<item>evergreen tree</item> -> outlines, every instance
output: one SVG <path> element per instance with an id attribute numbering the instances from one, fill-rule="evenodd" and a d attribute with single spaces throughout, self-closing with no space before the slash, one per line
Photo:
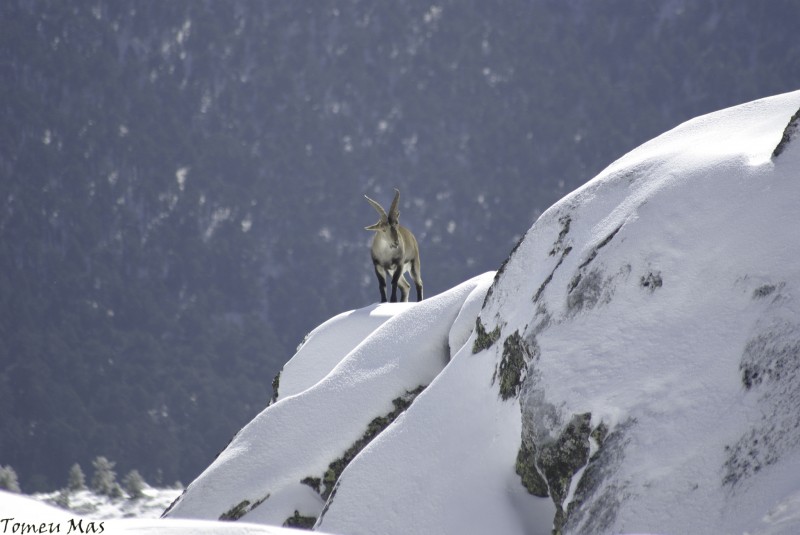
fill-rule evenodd
<path id="1" fill-rule="evenodd" d="M 130 498 L 135 500 L 144 496 L 145 481 L 137 470 L 132 470 L 123 478 L 123 485 L 125 490 Z"/>
<path id="2" fill-rule="evenodd" d="M 67 487 L 68 491 L 77 491 L 85 489 L 85 476 L 79 464 L 75 463 L 71 468 L 69 472 Z"/>
<path id="3" fill-rule="evenodd" d="M 98 456 L 92 463 L 95 471 L 92 478 L 91 487 L 98 494 L 113 497 L 117 494 L 121 494 L 118 490 L 119 486 L 116 481 L 116 473 L 113 469 L 116 463 L 109 461 L 105 456 Z"/>
<path id="4" fill-rule="evenodd" d="M 0 488 L 9 492 L 17 493 L 21 492 L 18 481 L 17 475 L 14 469 L 10 466 L 0 466 Z"/>
<path id="5" fill-rule="evenodd" d="M 60 508 L 70 510 L 70 489 L 61 489 L 58 494 L 53 500 L 53 503 Z"/>

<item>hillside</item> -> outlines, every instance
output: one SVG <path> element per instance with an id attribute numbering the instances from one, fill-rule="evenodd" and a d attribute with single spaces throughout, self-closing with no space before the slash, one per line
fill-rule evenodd
<path id="1" fill-rule="evenodd" d="M 798 412 L 800 363 L 798 206 L 800 202 L 800 90 L 697 117 L 631 151 L 543 213 L 493 278 L 489 273 L 418 304 L 400 305 L 390 319 L 366 323 L 369 309 L 338 317 L 317 329 L 286 367 L 274 402 L 240 432 L 222 454 L 187 489 L 166 516 L 197 518 L 236 517 L 247 521 L 279 524 L 293 514 L 320 529 L 337 533 L 597 533 L 796 533 L 800 526 L 800 446 Z M 318 348 L 329 344 L 338 350 L 320 359 Z"/>

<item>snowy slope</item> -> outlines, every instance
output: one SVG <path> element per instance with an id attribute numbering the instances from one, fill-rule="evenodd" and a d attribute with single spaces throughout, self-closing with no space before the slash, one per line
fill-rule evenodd
<path id="1" fill-rule="evenodd" d="M 697 117 L 621 158 L 584 187 L 562 200 L 539 219 L 509 260 L 481 316 L 488 330 L 500 326 L 500 339 L 482 358 L 511 361 L 520 353 L 526 363 L 521 391 L 525 444 L 539 473 L 548 473 L 548 491 L 565 511 L 572 503 L 564 531 L 571 533 L 651 532 L 664 533 L 726 533 L 759 532 L 770 509 L 800 492 L 800 301 L 800 140 L 794 140 L 779 157 L 771 157 L 790 119 L 800 106 L 800 91 Z M 800 527 L 796 519 L 781 533 L 799 533 Z"/>
<path id="2" fill-rule="evenodd" d="M 319 528 L 327 532 L 352 534 L 385 533 L 510 533 L 547 534 L 551 532 L 554 507 L 549 500 L 528 495 L 514 472 L 514 460 L 519 445 L 520 427 L 520 409 L 518 403 L 502 403 L 491 383 L 495 362 L 473 356 L 473 339 L 471 335 L 446 368 L 395 424 L 376 439 L 343 472 L 335 498 L 318 524 Z M 479 307 L 485 296 L 483 290 L 465 315 L 472 332 Z"/>
<path id="3" fill-rule="evenodd" d="M 396 314 L 412 307 L 414 303 L 384 303 L 342 313 L 326 321 L 307 335 L 294 357 L 287 362 L 279 376 L 280 384 L 275 401 L 305 391 L 325 377 L 342 359 L 378 327 Z"/>
<path id="4" fill-rule="evenodd" d="M 167 515 L 171 517 L 207 518 L 234 517 L 250 521 L 281 525 L 297 511 L 301 517 L 314 518 L 319 516 L 336 480 L 336 462 L 370 431 L 377 432 L 392 418 L 441 372 L 452 356 L 450 340 L 465 340 L 478 312 L 475 302 L 482 299 L 494 275 L 490 273 L 466 282 L 447 292 L 415 304 L 390 304 L 377 307 L 392 316 L 372 331 L 374 307 L 352 313 L 339 323 L 344 334 L 373 331 L 354 347 L 336 339 L 340 336 L 324 326 L 317 329 L 282 373 L 277 403 L 272 404 L 243 429 L 208 469 L 193 482 Z M 316 350 L 317 337 L 328 342 L 331 354 L 316 360 L 321 352 Z M 459 322 L 459 313 L 471 310 L 472 317 Z M 295 395 L 283 395 L 284 384 L 293 392 L 306 388 Z M 345 350 L 349 352 L 334 354 L 334 349 Z M 316 364 L 320 367 L 326 374 L 314 369 Z M 320 376 L 317 383 L 308 378 Z M 366 328 L 357 323 L 370 323 Z"/>
<path id="5" fill-rule="evenodd" d="M 84 516 L 46 505 L 37 500 L 17 494 L 0 491 L 0 533 L 93 533 L 141 535 L 156 535 L 160 534 L 181 535 L 297 535 L 300 531 L 270 526 L 262 526 L 244 523 L 214 522 L 190 520 L 138 519 L 99 519 L 95 517 Z"/>
<path id="6" fill-rule="evenodd" d="M 565 533 L 800 533 L 800 215 L 800 142 L 797 125 L 800 91 L 742 105 L 689 121 L 632 151 L 547 211 L 530 229 L 495 276 L 486 274 L 418 305 L 387 305 L 376 319 L 377 306 L 338 317 L 314 331 L 282 373 L 277 401 L 246 426 L 213 464 L 191 484 L 168 517 L 217 518 L 224 515 L 278 525 L 295 513 L 329 533 L 550 533 L 554 527 Z"/>

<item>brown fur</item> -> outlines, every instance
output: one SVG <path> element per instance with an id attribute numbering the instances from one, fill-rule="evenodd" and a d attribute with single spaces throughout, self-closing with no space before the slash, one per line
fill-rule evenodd
<path id="1" fill-rule="evenodd" d="M 410 289 L 410 285 L 404 276 L 405 271 L 409 271 L 415 283 L 418 302 L 423 299 L 423 286 L 420 273 L 421 269 L 418 243 L 411 231 L 399 224 L 399 191 L 395 188 L 395 195 L 388 215 L 380 204 L 365 195 L 365 197 L 380 215 L 380 220 L 375 224 L 364 228 L 376 232 L 371 249 L 371 255 L 381 295 L 381 302 L 387 302 L 386 290 L 387 278 L 391 276 L 391 302 L 397 302 L 397 286 L 401 291 L 401 301 L 407 301 Z"/>

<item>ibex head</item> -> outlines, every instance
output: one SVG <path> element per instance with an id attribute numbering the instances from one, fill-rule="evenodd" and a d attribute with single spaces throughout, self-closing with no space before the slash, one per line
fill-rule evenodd
<path id="1" fill-rule="evenodd" d="M 379 214 L 380 218 L 378 222 L 370 226 L 365 227 L 366 230 L 376 231 L 371 250 L 372 259 L 379 285 L 382 302 L 387 301 L 386 289 L 387 285 L 387 279 L 391 277 L 391 301 L 397 301 L 396 292 L 399 285 L 401 292 L 401 301 L 407 301 L 410 286 L 403 274 L 409 270 L 416 285 L 417 300 L 422 300 L 423 290 L 420 274 L 420 262 L 418 245 L 416 239 L 410 231 L 399 224 L 399 191 L 395 188 L 395 195 L 388 214 L 379 203 L 365 195 L 367 200 Z"/>
<path id="2" fill-rule="evenodd" d="M 395 195 L 390 208 L 388 215 L 384 209 L 379 203 L 365 195 L 366 200 L 373 206 L 380 216 L 379 221 L 373 225 L 365 227 L 366 230 L 384 232 L 389 235 L 392 248 L 399 246 L 399 235 L 397 229 L 399 225 L 399 214 L 398 204 L 400 195 L 399 190 L 395 189 Z"/>

